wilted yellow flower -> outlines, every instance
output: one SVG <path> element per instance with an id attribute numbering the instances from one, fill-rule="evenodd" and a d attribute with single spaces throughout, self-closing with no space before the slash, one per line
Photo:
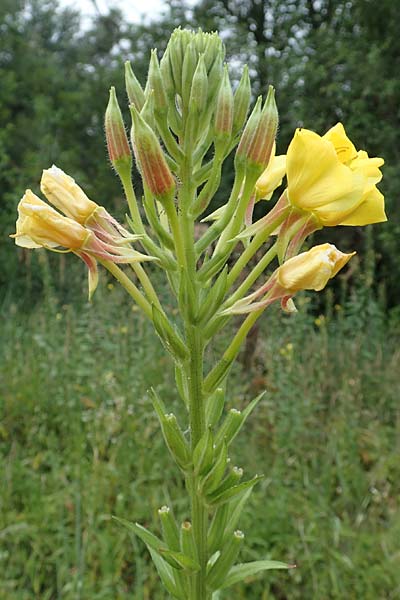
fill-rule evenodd
<path id="1" fill-rule="evenodd" d="M 50 202 L 67 216 L 73 219 L 83 225 L 93 214 L 99 207 L 95 202 L 91 201 L 80 187 L 76 183 L 74 179 L 65 173 L 55 165 L 50 168 L 43 171 L 41 182 L 41 190 Z"/>
<path id="2" fill-rule="evenodd" d="M 15 238 L 15 243 L 19 246 L 32 249 L 42 247 L 53 250 L 60 248 L 68 252 L 74 252 L 85 262 L 89 269 L 89 298 L 97 287 L 98 277 L 96 259 L 101 259 L 117 263 L 130 263 L 147 260 L 154 260 L 151 256 L 144 255 L 132 249 L 117 245 L 112 245 L 100 237 L 96 237 L 95 233 L 73 219 L 62 215 L 43 201 L 30 190 L 26 191 L 18 206 L 18 217 L 16 225 L 16 233 L 10 237 Z"/>
<path id="3" fill-rule="evenodd" d="M 384 212 L 383 197 L 374 185 L 382 178 L 378 167 L 384 163 L 381 158 L 369 158 L 365 151 L 358 152 L 346 135 L 342 125 L 338 124 L 322 137 L 311 131 L 304 129 L 298 129 L 289 147 L 287 157 L 288 198 L 291 205 L 307 212 L 312 212 L 317 222 L 323 226 L 346 225 L 362 225 L 385 221 L 386 217 Z"/>
<path id="4" fill-rule="evenodd" d="M 337 274 L 345 265 L 355 253 L 346 254 L 341 252 L 332 244 L 326 243 L 314 247 L 290 259 L 278 268 L 276 272 L 277 284 L 284 290 L 291 295 L 300 290 L 311 290 L 320 291 L 326 286 L 327 282 Z"/>
<path id="5" fill-rule="evenodd" d="M 72 219 L 62 216 L 54 209 L 44 202 L 31 191 L 28 188 L 18 206 L 18 219 L 16 225 L 15 241 L 17 245 L 28 248 L 33 248 L 44 247 L 53 248 L 62 247 L 71 250 L 80 250 L 90 236 L 90 232 L 81 225 Z"/>
<path id="6" fill-rule="evenodd" d="M 282 308 L 291 311 L 296 310 L 291 299 L 298 291 L 305 290 L 321 291 L 331 278 L 335 276 L 346 264 L 355 253 L 344 254 L 331 244 L 326 243 L 314 247 L 288 260 L 280 266 L 276 270 L 262 287 L 251 294 L 234 303 L 231 307 L 224 310 L 221 314 L 242 314 L 265 308 L 276 300 L 281 300 Z M 256 301 L 262 296 L 262 300 Z"/>

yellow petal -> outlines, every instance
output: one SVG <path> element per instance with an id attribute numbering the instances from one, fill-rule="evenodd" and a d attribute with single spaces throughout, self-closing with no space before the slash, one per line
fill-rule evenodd
<path id="1" fill-rule="evenodd" d="M 362 172 L 366 179 L 366 184 L 364 192 L 371 190 L 375 185 L 381 181 L 382 177 L 382 173 L 379 168 L 384 164 L 384 159 L 377 157 L 369 158 L 367 152 L 363 151 L 359 151 L 356 158 L 350 162 L 349 167 L 353 170 Z"/>
<path id="2" fill-rule="evenodd" d="M 384 195 L 375 187 L 365 194 L 363 202 L 351 213 L 344 218 L 339 224 L 341 225 L 356 226 L 360 226 L 387 221 L 384 205 Z"/>
<path id="3" fill-rule="evenodd" d="M 339 122 L 326 133 L 322 138 L 331 142 L 334 146 L 338 157 L 341 163 L 346 163 L 350 161 L 357 156 L 357 152 L 355 147 L 346 134 L 343 124 Z"/>
<path id="4" fill-rule="evenodd" d="M 314 212 L 324 225 L 334 225 L 342 218 L 356 208 L 361 201 L 365 183 L 365 179 L 362 173 L 353 171 L 348 167 L 340 162 L 332 143 L 322 138 L 315 133 L 308 130 L 297 130 L 288 150 L 287 163 L 288 195 L 291 204 L 304 210 Z"/>
<path id="5" fill-rule="evenodd" d="M 98 207 L 97 204 L 89 199 L 81 188 L 76 184 L 74 179 L 54 165 L 51 168 L 43 171 L 41 182 L 41 190 L 49 201 L 67 216 L 82 224 L 89 218 Z"/>
<path id="6" fill-rule="evenodd" d="M 335 276 L 340 269 L 350 260 L 354 253 L 349 254 L 345 254 L 339 251 L 334 245 L 326 243 L 312 248 L 312 249 L 288 260 L 277 270 L 277 281 L 290 295 L 298 291 L 308 289 L 319 291 L 325 287 L 329 279 Z"/>
<path id="7" fill-rule="evenodd" d="M 274 190 L 281 185 L 283 177 L 285 176 L 286 170 L 286 155 L 279 155 L 272 158 L 269 163 L 268 166 L 257 181 L 256 186 L 256 195 L 257 199 L 270 199 Z"/>
<path id="8" fill-rule="evenodd" d="M 90 232 L 73 220 L 61 215 L 35 195 L 31 190 L 27 190 L 20 202 L 18 206 L 18 211 L 19 215 L 16 226 L 16 232 L 15 237 L 17 245 L 23 245 L 24 247 L 33 248 L 42 246 L 53 248 L 61 246 L 67 249 L 78 249 L 84 244 Z"/>

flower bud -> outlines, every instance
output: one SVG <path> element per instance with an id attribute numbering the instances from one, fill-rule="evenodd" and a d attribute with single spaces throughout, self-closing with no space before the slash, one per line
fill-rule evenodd
<path id="1" fill-rule="evenodd" d="M 227 65 L 225 65 L 222 81 L 219 90 L 217 98 L 215 114 L 215 121 L 214 126 L 217 143 L 221 143 L 225 145 L 230 138 L 232 133 L 234 105 L 232 89 L 229 78 L 229 74 Z"/>
<path id="2" fill-rule="evenodd" d="M 278 114 L 274 96 L 274 89 L 271 85 L 263 108 L 261 111 L 261 103 L 259 98 L 246 126 L 239 144 L 237 152 L 237 158 L 243 160 L 247 168 L 254 169 L 256 173 L 260 174 L 268 165 L 274 145 L 278 126 Z"/>
<path id="3" fill-rule="evenodd" d="M 132 134 L 132 142 L 137 163 L 143 179 L 144 184 L 148 187 L 153 196 L 162 203 L 173 198 L 175 190 L 175 182 L 167 163 L 159 142 L 155 134 L 138 113 L 135 107 L 130 106 L 133 121 Z"/>
<path id="4" fill-rule="evenodd" d="M 167 98 L 160 69 L 160 67 L 157 55 L 157 50 L 153 49 L 151 52 L 151 56 L 148 77 L 148 82 L 150 91 L 153 91 L 154 99 L 154 109 L 156 114 L 166 115 L 168 111 L 168 107 Z"/>
<path id="5" fill-rule="evenodd" d="M 249 75 L 248 66 L 245 64 L 241 79 L 234 95 L 233 134 L 236 135 L 242 128 L 246 120 L 248 114 L 251 96 L 251 87 Z"/>
<path id="6" fill-rule="evenodd" d="M 142 109 L 145 101 L 145 95 L 143 90 L 132 69 L 130 62 L 126 60 L 125 65 L 125 81 L 126 89 L 128 97 L 130 104 L 134 105 L 139 112 Z"/>
<path id="7" fill-rule="evenodd" d="M 189 104 L 189 111 L 195 111 L 199 115 L 204 111 L 207 101 L 207 90 L 208 86 L 207 75 L 203 53 L 199 58 L 193 77 L 191 86 Z"/>
<path id="8" fill-rule="evenodd" d="M 144 105 L 141 111 L 140 110 L 140 115 L 150 128 L 154 131 L 156 131 L 156 124 L 154 112 L 154 90 L 151 90 L 148 94 Z"/>
<path id="9" fill-rule="evenodd" d="M 198 56 L 196 50 L 194 42 L 192 40 L 188 45 L 185 51 L 183 59 L 182 70 L 182 76 L 181 95 L 184 106 L 188 107 L 189 105 L 190 94 L 192 85 L 193 75 L 196 69 L 198 60 Z"/>
<path id="10" fill-rule="evenodd" d="M 198 560 L 198 556 L 197 547 L 194 538 L 192 525 L 190 521 L 184 521 L 181 526 L 181 534 L 180 539 L 181 549 L 182 553 L 188 556 L 194 560 Z"/>
<path id="11" fill-rule="evenodd" d="M 174 518 L 168 506 L 163 506 L 158 510 L 158 514 L 161 522 L 163 537 L 170 550 L 180 551 L 179 531 Z"/>
<path id="12" fill-rule="evenodd" d="M 244 540 L 244 535 L 242 531 L 237 530 L 232 535 L 225 545 L 221 550 L 221 554 L 211 568 L 207 576 L 207 584 L 212 589 L 218 589 L 223 583 L 226 576 L 236 559 L 238 555 Z"/>
<path id="13" fill-rule="evenodd" d="M 221 417 L 223 410 L 225 402 L 225 393 L 223 388 L 219 387 L 211 395 L 207 400 L 206 407 L 206 422 L 209 427 L 215 427 Z"/>
<path id="14" fill-rule="evenodd" d="M 116 95 L 115 88 L 111 86 L 109 101 L 105 115 L 105 128 L 108 152 L 111 162 L 119 175 L 131 171 L 132 163 L 132 158 L 128 140 L 121 112 Z"/>

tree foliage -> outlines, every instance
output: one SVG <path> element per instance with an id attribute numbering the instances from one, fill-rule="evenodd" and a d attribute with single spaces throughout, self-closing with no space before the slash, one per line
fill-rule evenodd
<path id="1" fill-rule="evenodd" d="M 145 83 L 145 66 L 150 48 L 164 49 L 170 30 L 179 25 L 219 30 L 230 49 L 232 81 L 239 79 L 242 65 L 248 62 L 257 93 L 264 93 L 271 82 L 276 88 L 281 120 L 278 150 L 284 152 L 296 126 L 304 126 L 322 133 L 339 120 L 343 121 L 350 136 L 358 147 L 385 158 L 385 177 L 382 187 L 387 199 L 389 223 L 374 228 L 373 239 L 381 279 L 389 283 L 393 302 L 400 291 L 396 257 L 400 249 L 400 226 L 396 218 L 396 204 L 400 181 L 397 171 L 400 149 L 398 141 L 400 94 L 400 39 L 396 30 L 400 17 L 400 3 L 382 0 L 377 11 L 374 1 L 316 0 L 201 0 L 193 7 L 179 0 L 170 0 L 160 18 L 138 25 L 126 24 L 117 9 L 96 17 L 89 27 L 83 28 L 81 17 L 76 11 L 59 7 L 56 2 L 48 0 L 3 0 L 0 10 L 0 77 L 2 93 L 0 99 L 0 229 L 4 246 L 0 282 L 8 282 L 14 259 L 3 237 L 12 231 L 16 203 L 26 187 L 39 181 L 41 170 L 54 162 L 75 177 L 96 200 L 107 205 L 120 201 L 122 211 L 121 191 L 111 169 L 107 169 L 107 159 L 103 135 L 103 117 L 109 85 L 115 85 L 128 122 L 123 81 L 123 61 L 130 57 L 140 80 Z M 335 241 L 345 249 L 359 246 L 366 237 L 365 230 L 350 231 L 344 227 Z"/>

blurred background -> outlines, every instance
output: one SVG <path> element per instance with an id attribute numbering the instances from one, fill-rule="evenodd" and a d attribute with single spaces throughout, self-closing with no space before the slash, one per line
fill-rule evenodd
<path id="1" fill-rule="evenodd" d="M 400 188 L 400 35 L 400 3 L 392 0 L 203 0 L 199 1 L 61 0 L 0 0 L 0 299 L 1 321 L 0 372 L 0 458 L 5 481 L 0 498 L 0 600 L 60 599 L 164 599 L 145 549 L 110 520 L 111 513 L 157 527 L 157 507 L 169 503 L 183 520 L 182 483 L 165 454 L 145 390 L 153 384 L 176 411 L 171 367 L 146 323 L 104 273 L 92 304 L 86 303 L 86 269 L 71 256 L 16 250 L 8 235 L 14 231 L 17 204 L 27 186 L 38 192 L 41 171 L 54 163 L 75 178 L 90 196 L 122 219 L 126 210 L 120 186 L 108 160 L 102 124 L 110 86 L 114 84 L 128 124 L 123 63 L 129 58 L 137 76 L 144 85 L 151 47 L 163 52 L 171 32 L 177 26 L 219 31 L 225 43 L 233 86 L 248 63 L 255 97 L 274 84 L 281 118 L 277 152 L 284 153 L 296 127 L 301 126 L 323 133 L 340 119 L 357 148 L 386 159 L 380 188 L 385 194 L 389 223 L 363 228 L 340 228 L 315 235 L 313 242 L 332 241 L 343 251 L 358 250 L 353 264 L 324 294 L 299 297 L 297 317 L 267 316 L 246 346 L 234 375 L 229 407 L 242 407 L 263 388 L 268 394 L 238 442 L 236 461 L 249 474 L 266 473 L 241 524 L 249 540 L 242 559 L 270 558 L 299 564 L 295 571 L 267 575 L 237 587 L 225 598 L 382 600 L 400 598 L 399 450 L 400 226 L 397 207 Z M 232 178 L 229 161 L 215 206 L 224 201 Z M 208 357 L 212 361 L 224 346 L 223 339 Z M 157 288 L 168 304 L 168 294 L 160 280 Z"/>

